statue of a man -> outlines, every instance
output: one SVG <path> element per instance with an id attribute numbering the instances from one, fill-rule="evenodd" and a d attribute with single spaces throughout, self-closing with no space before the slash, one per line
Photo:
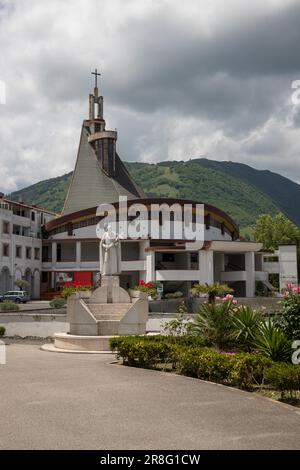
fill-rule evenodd
<path id="1" fill-rule="evenodd" d="M 118 235 L 112 229 L 111 225 L 107 224 L 104 227 L 104 232 L 101 239 L 100 244 L 100 270 L 101 274 L 106 276 L 113 275 L 117 275 L 121 273 L 121 254 L 120 239 Z"/>

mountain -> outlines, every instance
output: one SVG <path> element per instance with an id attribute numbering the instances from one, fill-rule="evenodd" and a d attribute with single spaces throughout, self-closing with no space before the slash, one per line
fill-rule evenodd
<path id="1" fill-rule="evenodd" d="M 202 158 L 198 158 L 187 161 L 166 161 L 155 164 L 126 162 L 127 168 L 138 185 L 150 196 L 158 195 L 159 196 L 184 198 L 212 204 L 227 212 L 243 228 L 252 225 L 260 214 L 267 213 L 274 215 L 281 211 L 297 225 L 300 226 L 300 212 L 298 208 L 300 204 L 300 186 L 287 178 L 267 170 L 258 170 L 244 164 L 224 161 L 215 161 Z M 62 209 L 72 172 L 59 177 L 43 181 L 13 193 L 9 196 L 14 200 L 21 200 L 58 212 Z"/>

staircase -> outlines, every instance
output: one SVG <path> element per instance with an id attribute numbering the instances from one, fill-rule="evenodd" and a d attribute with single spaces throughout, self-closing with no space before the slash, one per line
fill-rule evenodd
<path id="1" fill-rule="evenodd" d="M 96 303 L 98 304 L 93 303 L 85 302 L 88 308 L 97 322 L 99 335 L 118 335 L 118 331 L 119 323 L 128 311 L 132 304 L 120 303 Z"/>

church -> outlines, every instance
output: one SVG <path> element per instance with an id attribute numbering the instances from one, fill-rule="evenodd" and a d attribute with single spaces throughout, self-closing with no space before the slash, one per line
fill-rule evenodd
<path id="1" fill-rule="evenodd" d="M 99 93 L 96 70 L 94 91 L 89 96 L 89 117 L 83 121 L 77 157 L 73 174 L 61 214 L 46 223 L 43 228 L 41 273 L 41 297 L 47 300 L 58 294 L 66 282 L 78 282 L 95 285 L 99 282 L 99 239 L 96 233 L 97 225 L 101 218 L 97 213 L 98 204 L 109 204 L 114 206 L 116 213 L 120 215 L 120 197 L 126 197 L 128 208 L 140 202 L 149 208 L 152 204 L 161 205 L 163 211 L 164 203 L 182 205 L 189 203 L 194 207 L 199 202 L 176 199 L 147 197 L 130 176 L 117 151 L 117 130 L 107 130 L 103 114 L 103 97 Z M 204 240 L 202 244 L 190 243 L 184 239 L 170 239 L 147 237 L 123 239 L 121 243 L 121 271 L 120 282 L 122 287 L 127 288 L 132 287 L 141 280 L 160 283 L 164 293 L 182 292 L 186 296 L 193 284 L 221 282 L 231 286 L 237 296 L 248 297 L 255 296 L 257 281 L 263 283 L 267 289 L 272 287 L 269 282 L 269 272 L 278 273 L 281 289 L 288 283 L 297 284 L 296 248 L 292 246 L 281 246 L 277 254 L 263 253 L 261 243 L 243 240 L 240 236 L 238 227 L 231 217 L 216 207 L 204 203 Z M 159 224 L 163 223 L 159 217 Z"/>

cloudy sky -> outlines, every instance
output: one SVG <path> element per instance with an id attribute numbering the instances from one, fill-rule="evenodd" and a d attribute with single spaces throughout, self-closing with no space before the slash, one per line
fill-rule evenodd
<path id="1" fill-rule="evenodd" d="M 168 160 L 184 160 L 204 156 L 211 159 L 239 161 L 260 169 L 271 169 L 300 183 L 300 106 L 297 91 L 292 89 L 292 83 L 300 78 L 300 0 L 274 0 L 160 0 L 0 0 L 0 99 L 3 103 L 3 82 L 6 87 L 6 103 L 0 105 L 0 137 L 1 191 L 7 192 L 70 171 L 74 164 L 82 120 L 87 117 L 88 95 L 93 86 L 92 69 L 98 67 L 102 73 L 101 84 L 107 128 L 117 128 L 119 134 L 118 151 L 123 160 L 153 162 Z"/>

